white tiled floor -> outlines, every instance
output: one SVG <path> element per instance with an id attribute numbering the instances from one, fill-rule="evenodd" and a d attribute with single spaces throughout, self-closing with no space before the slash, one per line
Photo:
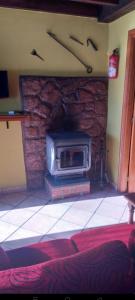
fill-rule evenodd
<path id="1" fill-rule="evenodd" d="M 75 233 L 85 229 L 113 224 L 124 223 L 128 221 L 128 214 L 127 201 L 124 195 L 118 193 L 110 187 L 107 187 L 103 190 L 94 190 L 90 195 L 84 196 L 80 196 L 63 200 L 52 201 L 44 190 L 28 192 L 0 195 L 0 244 L 6 249 L 10 249 L 23 246 L 29 244 L 54 238 L 67 238 Z"/>
<path id="2" fill-rule="evenodd" d="M 101 215 L 97 213 L 91 217 L 89 221 L 85 226 L 85 228 L 89 228 L 102 226 L 115 224 L 119 223 L 117 219 L 113 219 L 113 218 Z"/>
<path id="3" fill-rule="evenodd" d="M 98 214 L 104 217 L 108 217 L 113 218 L 118 220 L 120 219 L 122 214 L 124 213 L 124 208 L 126 207 L 122 206 L 119 206 L 119 204 L 116 208 L 117 203 L 116 205 L 116 201 L 114 204 L 106 202 L 103 200 L 101 204 L 98 208 L 97 213 Z"/>

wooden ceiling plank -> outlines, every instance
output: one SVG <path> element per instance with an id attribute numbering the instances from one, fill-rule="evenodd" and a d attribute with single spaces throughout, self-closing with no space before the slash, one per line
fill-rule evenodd
<path id="1" fill-rule="evenodd" d="M 85 3 L 97 5 L 112 6 L 117 6 L 119 2 L 118 0 L 66 0 L 64 1 L 73 2 L 78 2 L 82 3 L 86 4 Z"/>
<path id="2" fill-rule="evenodd" d="M 135 10 L 135 0 L 120 0 L 118 5 L 117 8 L 104 7 L 101 11 L 99 15 L 98 21 L 99 20 L 100 22 L 104 22 L 108 23 L 111 22 L 128 13 L 134 10 Z"/>
<path id="3" fill-rule="evenodd" d="M 17 9 L 21 9 L 32 10 L 49 12 L 54 13 L 64 14 L 80 16 L 89 17 L 93 17 L 97 18 L 98 16 L 98 10 L 96 6 L 85 3 L 86 4 L 80 3 L 70 3 L 70 6 L 68 2 L 69 1 L 56 0 L 52 1 L 48 0 L 44 1 L 45 0 L 29 0 L 31 1 L 25 0 L 0 0 L 0 7 L 12 8 Z"/>

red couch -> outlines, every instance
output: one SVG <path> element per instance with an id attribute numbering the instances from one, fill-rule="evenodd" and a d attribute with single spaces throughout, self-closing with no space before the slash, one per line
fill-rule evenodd
<path id="1" fill-rule="evenodd" d="M 73 235 L 70 239 L 62 239 L 43 242 L 25 247 L 8 251 L 5 251 L 0 247 L 0 293 L 11 294 L 79 294 L 90 294 L 94 293 L 98 294 L 111 293 L 130 293 L 134 291 L 134 233 L 134 225 L 120 224 L 121 225 L 116 225 L 93 229 L 86 230 L 78 234 Z"/>

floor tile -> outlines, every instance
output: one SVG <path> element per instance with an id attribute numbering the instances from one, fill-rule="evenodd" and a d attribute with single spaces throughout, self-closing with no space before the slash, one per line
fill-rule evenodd
<path id="1" fill-rule="evenodd" d="M 33 196 L 31 196 L 27 199 L 30 201 L 34 202 L 35 204 L 38 203 L 42 203 L 40 204 L 44 205 L 48 203 L 50 203 L 51 200 L 49 198 L 45 197 L 46 198 L 39 197 L 35 195 Z"/>
<path id="2" fill-rule="evenodd" d="M 80 231 L 82 230 L 82 226 L 75 224 L 71 223 L 61 219 L 62 220 L 60 220 L 48 231 L 47 236 L 53 238 L 61 238 L 65 237 L 65 238 L 70 236 L 76 232 Z"/>
<path id="3" fill-rule="evenodd" d="M 117 220 L 112 218 L 103 216 L 98 214 L 95 214 L 86 225 L 85 228 L 99 227 L 102 226 L 114 224 L 117 224 L 118 222 Z"/>
<path id="4" fill-rule="evenodd" d="M 102 198 L 97 198 L 99 199 L 90 199 L 79 201 L 73 203 L 72 208 L 80 209 L 82 210 L 89 211 L 91 213 L 95 212 L 95 211 L 99 206 L 103 200 Z"/>
<path id="5" fill-rule="evenodd" d="M 129 219 L 129 210 L 128 205 L 125 209 L 125 210 L 120 220 L 120 223 L 126 223 L 124 222 L 128 223 Z"/>
<path id="6" fill-rule="evenodd" d="M 106 194 L 107 196 L 107 193 L 115 192 L 116 194 L 116 191 L 112 185 L 111 186 L 107 184 L 105 184 L 101 185 L 100 182 L 97 184 L 91 184 L 91 194 L 94 195 L 98 194 L 104 197 Z"/>
<path id="7" fill-rule="evenodd" d="M 26 192 L 21 192 L 19 193 L 12 193 L 3 195 L 2 200 L 3 203 L 9 204 L 13 206 L 15 206 L 27 198 L 28 196 Z"/>
<path id="8" fill-rule="evenodd" d="M 108 203 L 109 204 L 113 204 L 119 206 L 124 206 L 124 208 L 127 204 L 127 201 L 124 195 L 120 195 L 118 196 L 109 196 L 108 198 L 108 196 L 104 198 L 104 202 Z"/>
<path id="9" fill-rule="evenodd" d="M 105 186 L 104 189 L 107 193 L 108 194 L 109 194 L 112 195 L 110 194 L 120 195 L 120 192 L 117 191 L 114 187 L 114 186 L 108 184 L 108 185 Z"/>
<path id="10" fill-rule="evenodd" d="M 95 199 L 99 198 L 104 199 L 102 198 L 106 197 L 107 193 L 106 191 L 101 189 L 101 190 L 96 191 L 92 191 L 90 194 L 90 198 L 89 196 L 90 199 Z"/>
<path id="11" fill-rule="evenodd" d="M 65 198 L 61 199 L 51 200 L 48 202 L 48 206 L 50 203 L 51 205 L 56 204 L 64 204 L 68 206 L 69 207 L 71 207 L 72 206 L 74 202 L 78 200 L 79 199 L 75 197 L 73 198 Z"/>
<path id="12" fill-rule="evenodd" d="M 58 220 L 57 218 L 53 218 L 45 214 L 40 214 L 39 212 L 35 214 L 33 214 L 35 215 L 31 217 L 21 228 L 33 231 L 38 233 L 43 234 L 47 233 L 49 229 L 53 228 L 52 227 Z"/>
<path id="13" fill-rule="evenodd" d="M 61 232 L 52 233 L 48 233 L 47 238 L 46 240 L 46 237 L 42 237 L 44 238 L 40 240 L 40 242 L 49 240 L 60 239 L 68 239 L 73 236 L 73 235 L 82 231 L 84 229 L 80 228 L 82 229 L 78 228 L 80 229 L 74 229 Z"/>
<path id="14" fill-rule="evenodd" d="M 7 214 L 2 217 L 1 216 L 1 220 L 11 224 L 18 225 L 20 226 L 21 225 L 29 219 L 34 213 L 34 212 L 29 210 L 25 208 L 20 208 L 16 209 L 13 209 L 7 213 Z"/>
<path id="15" fill-rule="evenodd" d="M 9 226 L 9 223 L 4 222 L 0 220 L 0 242 L 4 241 L 8 236 L 15 232 L 18 228 L 19 227 L 11 224 Z"/>
<path id="16" fill-rule="evenodd" d="M 77 224 L 83 227 L 92 215 L 92 213 L 88 210 L 84 210 L 78 209 L 75 207 L 74 209 L 73 205 L 64 215 L 62 218 L 64 221 L 73 222 L 71 223 Z"/>
<path id="17" fill-rule="evenodd" d="M 44 189 L 36 191 L 34 191 L 31 196 L 33 196 L 33 197 L 38 199 L 42 199 L 48 202 L 50 200 L 50 196 L 48 192 Z"/>
<path id="18" fill-rule="evenodd" d="M 9 247 L 7 248 L 12 249 L 28 245 L 38 242 L 39 242 L 40 238 L 41 240 L 41 235 L 35 232 L 20 228 L 17 231 L 4 241 L 3 245 L 5 246 L 3 247 Z"/>
<path id="19" fill-rule="evenodd" d="M 40 238 L 40 242 L 49 241 L 54 240 L 54 236 L 52 235 L 53 236 L 49 235 L 42 235 L 41 240 Z"/>
<path id="20" fill-rule="evenodd" d="M 116 204 L 112 204 L 112 203 L 110 204 L 106 202 L 105 201 L 104 199 L 103 201 L 97 210 L 97 214 L 100 215 L 101 215 L 105 217 L 110 217 L 116 219 L 118 219 L 119 220 L 122 215 L 124 211 L 125 207 L 121 206 L 116 206 Z"/>
<path id="21" fill-rule="evenodd" d="M 18 208 L 27 208 L 32 211 L 36 212 L 42 208 L 48 201 L 43 199 L 36 198 L 36 197 L 31 196 L 24 201 L 20 203 L 17 207 Z"/>
<path id="22" fill-rule="evenodd" d="M 1 244 L 0 242 L 0 247 L 2 247 L 2 249 L 6 251 L 10 250 L 10 248 L 4 243 L 6 242 L 2 242 Z"/>
<path id="23" fill-rule="evenodd" d="M 0 217 L 1 217 L 9 212 L 10 212 L 10 209 L 11 211 L 13 207 L 10 205 L 2 203 L 0 203 Z"/>
<path id="24" fill-rule="evenodd" d="M 57 204 L 50 204 L 50 205 L 48 204 L 43 207 L 40 211 L 41 214 L 46 214 L 53 217 L 58 218 L 62 217 L 62 216 L 69 208 L 69 206 L 65 204 L 59 203 Z"/>

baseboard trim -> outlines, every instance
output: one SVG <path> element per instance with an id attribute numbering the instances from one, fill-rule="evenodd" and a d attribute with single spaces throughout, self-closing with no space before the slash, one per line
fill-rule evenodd
<path id="1" fill-rule="evenodd" d="M 17 192 L 22 192 L 27 191 L 27 189 L 26 185 L 24 186 L 10 187 L 8 187 L 0 188 L 0 194 L 12 193 Z"/>

